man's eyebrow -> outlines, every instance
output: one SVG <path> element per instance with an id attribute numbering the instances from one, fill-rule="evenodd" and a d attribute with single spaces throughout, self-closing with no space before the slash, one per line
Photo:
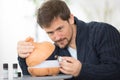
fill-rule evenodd
<path id="1" fill-rule="evenodd" d="M 53 33 L 55 31 L 47 31 L 49 32 L 45 32 L 48 33 Z"/>
<path id="2" fill-rule="evenodd" d="M 63 26 L 59 26 L 56 30 L 60 30 L 59 29 L 63 28 Z"/>
<path id="3" fill-rule="evenodd" d="M 45 33 L 53 33 L 58 30 L 62 28 L 64 26 L 62 25 L 60 26 L 53 31 L 48 31 Z"/>

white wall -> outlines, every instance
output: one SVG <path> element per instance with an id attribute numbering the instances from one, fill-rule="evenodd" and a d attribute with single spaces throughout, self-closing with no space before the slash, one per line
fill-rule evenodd
<path id="1" fill-rule="evenodd" d="M 94 21 L 106 22 L 111 24 L 116 27 L 116 28 L 120 30 L 120 20 L 119 16 L 120 10 L 119 3 L 120 5 L 120 0 L 76 0 L 78 1 L 74 0 L 66 0 L 71 2 L 69 2 L 70 8 L 72 13 L 74 14 L 80 19 L 87 22 Z"/>

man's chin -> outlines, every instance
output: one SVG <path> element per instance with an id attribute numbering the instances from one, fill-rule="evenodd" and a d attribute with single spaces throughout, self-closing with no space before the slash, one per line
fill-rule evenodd
<path id="1" fill-rule="evenodd" d="M 66 47 L 64 46 L 58 46 L 62 49 Z"/>
<path id="2" fill-rule="evenodd" d="M 57 44 L 57 46 L 61 48 L 65 48 L 67 46 L 65 45 L 61 45 Z"/>

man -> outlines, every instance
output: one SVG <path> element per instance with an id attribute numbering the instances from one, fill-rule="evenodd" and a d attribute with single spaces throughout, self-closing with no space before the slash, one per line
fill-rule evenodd
<path id="1" fill-rule="evenodd" d="M 65 74 L 69 74 L 73 76 L 74 77 L 68 80 L 75 80 L 73 79 L 80 80 L 118 80 L 120 79 L 119 74 L 120 76 L 120 34 L 113 26 L 106 23 L 94 22 L 86 23 L 77 19 L 77 18 L 73 16 L 64 1 L 58 0 L 49 0 L 46 2 L 39 8 L 37 17 L 38 23 L 46 32 L 50 38 L 54 41 L 56 48 L 51 57 L 52 60 L 55 55 L 57 55 L 62 56 L 62 60 L 66 60 L 60 62 L 60 71 Z M 27 66 L 25 62 L 25 58 L 33 51 L 34 47 L 30 42 L 21 41 L 19 42 L 18 43 L 18 56 L 19 54 L 18 60 L 21 68 L 23 72 L 23 76 L 29 74 L 27 70 Z"/>

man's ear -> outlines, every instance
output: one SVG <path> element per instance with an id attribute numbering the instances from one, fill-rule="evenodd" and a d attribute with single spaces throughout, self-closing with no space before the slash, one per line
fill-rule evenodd
<path id="1" fill-rule="evenodd" d="M 74 24 L 74 18 L 73 14 L 70 14 L 69 22 L 70 24 Z"/>

